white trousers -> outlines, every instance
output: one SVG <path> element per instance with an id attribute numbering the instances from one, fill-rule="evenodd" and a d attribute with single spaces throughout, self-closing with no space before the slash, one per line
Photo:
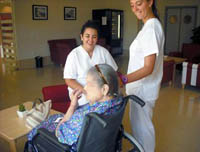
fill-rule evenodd
<path id="1" fill-rule="evenodd" d="M 154 152 L 155 150 L 155 132 L 154 127 L 152 121 L 153 110 L 155 102 L 156 101 L 149 101 L 144 103 L 146 103 L 144 107 L 142 107 L 136 103 L 132 101 L 130 101 L 130 113 L 131 126 L 133 135 L 136 139 L 143 147 L 145 151 L 146 152 Z"/>

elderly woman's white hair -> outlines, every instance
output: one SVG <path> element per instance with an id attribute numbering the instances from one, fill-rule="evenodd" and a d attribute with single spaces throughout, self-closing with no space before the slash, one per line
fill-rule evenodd
<path id="1" fill-rule="evenodd" d="M 100 73 L 96 67 L 93 67 L 89 69 L 88 74 L 91 74 L 95 78 L 97 83 L 99 87 L 102 87 L 105 83 L 106 82 L 102 79 L 105 79 L 108 86 L 109 86 L 109 90 L 108 95 L 111 96 L 118 96 L 119 94 L 118 77 L 117 73 L 116 72 L 110 65 L 106 64 L 98 64 L 97 67 L 98 67 L 100 71 Z"/>

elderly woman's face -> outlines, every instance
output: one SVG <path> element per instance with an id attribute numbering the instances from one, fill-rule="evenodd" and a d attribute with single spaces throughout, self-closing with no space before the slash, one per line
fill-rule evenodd
<path id="1" fill-rule="evenodd" d="M 86 78 L 86 84 L 84 88 L 86 92 L 86 98 L 89 102 L 90 104 L 94 104 L 95 101 L 101 101 L 104 96 L 102 90 L 102 88 L 100 88 L 94 78 L 95 77 L 90 74 L 88 74 Z"/>

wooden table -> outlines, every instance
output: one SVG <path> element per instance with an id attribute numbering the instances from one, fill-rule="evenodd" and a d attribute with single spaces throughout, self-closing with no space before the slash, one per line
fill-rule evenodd
<path id="1" fill-rule="evenodd" d="M 176 65 L 179 64 L 180 64 L 187 60 L 186 58 L 175 57 L 169 56 L 164 56 L 164 61 L 167 61 L 174 60 L 175 64 L 174 63 L 173 76 L 172 84 L 174 85 L 175 77 L 176 69 Z"/>
<path id="2" fill-rule="evenodd" d="M 25 119 L 21 118 L 19 118 L 17 114 L 18 106 L 18 105 L 0 111 L 0 137 L 1 137 L 7 141 L 9 142 L 10 148 L 10 152 L 17 152 L 16 147 L 16 140 L 23 136 L 27 135 L 27 134 L 31 129 L 26 126 L 25 123 Z M 30 110 L 32 105 L 32 102 L 26 102 L 24 104 L 27 110 Z M 50 114 L 55 114 L 60 112 L 51 109 Z"/>

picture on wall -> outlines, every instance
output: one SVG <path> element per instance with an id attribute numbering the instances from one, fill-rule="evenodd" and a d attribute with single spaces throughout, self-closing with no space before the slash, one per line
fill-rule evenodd
<path id="1" fill-rule="evenodd" d="M 76 20 L 76 8 L 74 7 L 64 7 L 64 20 Z"/>
<path id="2" fill-rule="evenodd" d="M 48 6 L 42 5 L 32 5 L 32 12 L 33 20 L 48 20 Z"/>

